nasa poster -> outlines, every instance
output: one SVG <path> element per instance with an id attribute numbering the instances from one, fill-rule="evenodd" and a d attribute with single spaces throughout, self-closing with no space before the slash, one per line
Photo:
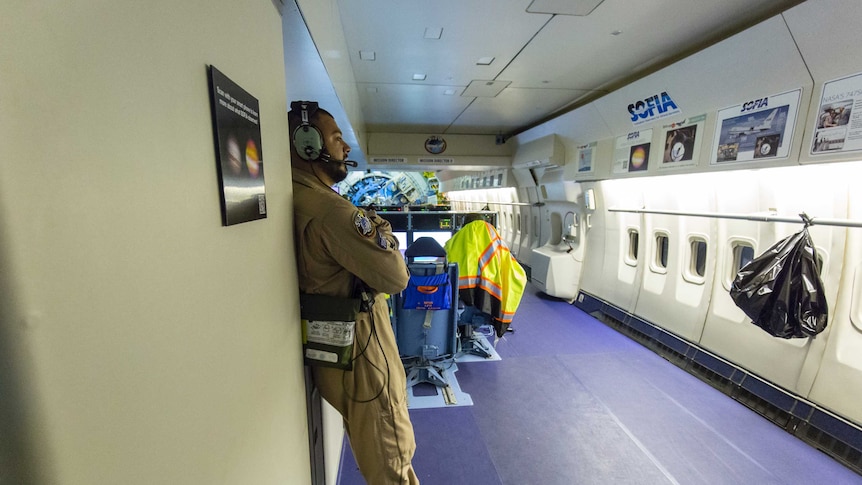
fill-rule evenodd
<path id="1" fill-rule="evenodd" d="M 698 161 L 697 154 L 700 153 L 706 115 L 704 114 L 699 116 L 680 120 L 663 126 L 664 149 L 660 169 L 677 168 L 697 165 Z"/>
<path id="2" fill-rule="evenodd" d="M 594 170 L 593 160 L 596 149 L 597 141 L 589 144 L 583 145 L 577 147 L 577 172 L 580 174 L 591 174 Z"/>
<path id="3" fill-rule="evenodd" d="M 742 104 L 730 107 L 719 111 L 716 125 L 715 144 L 711 163 L 715 164 L 728 162 L 763 161 L 788 157 L 797 114 L 801 89 L 785 93 L 751 100 Z"/>
<path id="4" fill-rule="evenodd" d="M 616 138 L 615 142 L 614 155 L 613 173 L 623 173 L 646 172 L 649 164 L 652 129 L 632 132 Z"/>
<path id="5" fill-rule="evenodd" d="M 223 224 L 226 226 L 266 218 L 266 203 L 258 100 L 228 78 L 213 66 L 209 66 L 211 109 L 212 113 L 217 165 L 221 189 L 220 193 Z"/>
<path id="6" fill-rule="evenodd" d="M 819 106 L 818 115 L 814 125 L 811 155 L 862 150 L 862 89 L 862 73 L 831 81 L 824 84 Z"/>

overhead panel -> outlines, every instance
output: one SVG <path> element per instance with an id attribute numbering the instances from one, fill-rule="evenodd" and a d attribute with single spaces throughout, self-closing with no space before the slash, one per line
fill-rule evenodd
<path id="1" fill-rule="evenodd" d="M 368 132 L 441 132 L 470 104 L 471 99 L 454 95 L 464 87 L 391 84 L 359 84 L 359 95 Z M 450 95 L 445 94 L 448 89 L 457 91 Z"/>
<path id="2" fill-rule="evenodd" d="M 531 141 L 519 146 L 513 160 L 512 167 L 519 168 L 554 167 L 562 166 L 565 162 L 564 147 L 559 137 L 555 134 L 551 134 L 536 140 Z"/>
<path id="3" fill-rule="evenodd" d="M 473 80 L 460 96 L 469 97 L 495 97 L 512 82 L 508 81 L 476 80 Z"/>
<path id="4" fill-rule="evenodd" d="M 603 0 L 534 0 L 526 10 L 531 13 L 538 13 L 562 15 L 583 16 L 589 15 Z"/>
<path id="5" fill-rule="evenodd" d="M 794 40 L 782 18 L 774 17 L 731 38 L 710 47 L 682 61 L 657 72 L 595 101 L 597 107 L 616 136 L 653 126 L 659 128 L 668 121 L 656 117 L 651 124 L 635 126 L 627 106 L 666 93 L 680 110 L 679 118 L 693 117 L 719 109 L 804 87 L 810 89 L 812 80 Z"/>
<path id="6" fill-rule="evenodd" d="M 572 99 L 582 96 L 586 91 L 558 89 L 533 90 L 529 89 L 517 89 L 510 86 L 504 90 L 495 98 L 477 97 L 455 120 L 449 130 L 458 133 L 487 133 L 487 129 L 472 131 L 485 120 L 494 120 L 493 130 L 501 133 L 510 133 L 524 124 L 524 120 L 537 121 L 548 113 L 561 108 Z"/>
<path id="7" fill-rule="evenodd" d="M 862 41 L 862 31 L 858 27 L 859 20 L 862 16 L 862 3 L 857 0 L 832 0 L 827 8 L 816 2 L 806 2 L 786 12 L 783 16 L 816 83 L 826 82 L 848 74 L 862 71 L 862 58 L 858 54 L 858 48 Z M 840 32 L 840 41 L 836 41 L 836 36 L 824 35 L 824 32 Z M 834 14 L 841 11 L 841 15 Z"/>

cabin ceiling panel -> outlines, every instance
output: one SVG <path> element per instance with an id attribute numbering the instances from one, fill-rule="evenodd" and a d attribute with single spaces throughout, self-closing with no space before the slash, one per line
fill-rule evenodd
<path id="1" fill-rule="evenodd" d="M 494 80 L 502 69 L 552 16 L 525 13 L 529 0 L 439 0 L 431 2 L 393 2 L 389 0 L 339 0 L 339 6 L 357 82 L 364 83 L 413 83 L 412 74 L 426 73 L 426 84 L 463 86 L 475 79 Z M 360 51 L 375 51 L 375 61 L 360 60 Z M 478 65 L 477 61 L 484 57 L 494 57 L 490 65 Z M 440 39 L 425 38 L 432 31 L 440 31 Z"/>
<path id="2" fill-rule="evenodd" d="M 454 89 L 455 93 L 450 95 L 444 93 L 453 87 L 439 86 L 392 84 L 359 84 L 359 96 L 363 109 L 364 116 L 369 132 L 434 133 L 442 133 L 457 116 L 466 109 L 474 98 L 459 96 L 464 86 Z"/>
<path id="3" fill-rule="evenodd" d="M 348 59 L 352 70 L 349 76 L 340 68 L 327 68 L 338 94 L 357 89 L 365 131 L 506 134 L 519 133 L 597 99 L 611 91 L 641 79 L 663 67 L 801 3 L 801 0 L 638 0 L 603 0 L 585 16 L 527 12 L 534 0 L 450 0 L 422 1 L 368 0 L 297 0 L 302 11 L 336 10 L 339 14 L 329 22 L 309 25 L 321 57 L 327 62 Z M 458 99 L 465 88 L 475 81 L 493 81 L 509 83 L 495 98 Z M 537 1 L 534 10 L 556 11 L 570 7 L 576 3 L 560 0 Z M 368 95 L 362 92 L 368 85 L 392 87 L 392 95 Z M 343 36 L 346 48 L 342 51 L 329 47 L 338 44 L 327 39 Z M 448 99 L 440 95 L 440 87 L 454 88 L 458 92 Z M 560 98 L 568 90 L 569 98 Z"/>
<path id="4" fill-rule="evenodd" d="M 586 94 L 585 91 L 558 89 L 527 89 L 507 88 L 494 98 L 475 98 L 469 106 L 453 123 L 448 131 L 455 133 L 466 133 L 481 134 L 489 128 L 493 129 L 492 133 L 503 134 L 508 133 L 519 127 L 524 120 L 535 121 L 541 118 L 545 113 L 560 109 L 570 100 Z M 490 125 L 488 120 L 493 120 L 495 125 Z M 480 125 L 485 125 L 481 128 L 476 128 Z"/>

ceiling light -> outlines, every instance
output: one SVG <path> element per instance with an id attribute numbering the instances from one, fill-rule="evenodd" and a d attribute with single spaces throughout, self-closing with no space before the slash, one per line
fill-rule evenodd
<path id="1" fill-rule="evenodd" d="M 442 28 L 426 28 L 424 32 L 424 39 L 440 39 L 442 35 Z"/>
<path id="2" fill-rule="evenodd" d="M 376 93 L 378 92 L 378 88 L 376 87 L 366 87 L 366 91 L 369 93 Z"/>
<path id="3" fill-rule="evenodd" d="M 425 80 L 427 76 L 424 74 L 413 74 L 412 80 L 421 81 Z"/>
<path id="4" fill-rule="evenodd" d="M 454 89 L 447 89 L 442 93 L 445 95 L 451 95 L 449 96 L 456 94 L 457 91 Z"/>
<path id="5" fill-rule="evenodd" d="M 359 54 L 361 60 L 369 61 L 373 61 L 376 59 L 376 55 L 375 51 L 360 51 Z"/>
<path id="6" fill-rule="evenodd" d="M 489 65 L 493 62 L 495 58 L 490 56 L 485 56 L 487 57 L 482 57 L 477 60 L 476 64 L 479 65 Z"/>

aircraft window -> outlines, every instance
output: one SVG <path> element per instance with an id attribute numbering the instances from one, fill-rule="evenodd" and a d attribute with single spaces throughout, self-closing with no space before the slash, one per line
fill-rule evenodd
<path id="1" fill-rule="evenodd" d="M 628 233 L 629 239 L 628 237 L 629 242 L 627 255 L 626 260 L 627 263 L 633 265 L 637 262 L 639 235 L 637 229 L 629 229 Z"/>
<path id="2" fill-rule="evenodd" d="M 533 218 L 534 225 L 533 223 L 534 230 L 533 234 L 537 239 L 539 236 L 539 221 L 538 217 L 534 215 Z"/>
<path id="3" fill-rule="evenodd" d="M 690 270 L 693 276 L 704 277 L 705 275 L 705 271 L 707 247 L 706 241 L 698 238 L 693 238 L 691 241 L 691 259 Z"/>
<path id="4" fill-rule="evenodd" d="M 737 272 L 754 258 L 754 248 L 749 244 L 742 242 L 736 242 L 733 247 L 733 274 L 731 275 L 731 279 L 735 278 Z"/>
<path id="5" fill-rule="evenodd" d="M 655 265 L 659 268 L 663 269 L 667 268 L 669 247 L 669 238 L 667 234 L 661 233 L 656 233 L 656 242 Z"/>
<path id="6" fill-rule="evenodd" d="M 545 185 L 541 185 L 541 189 L 542 195 L 544 200 L 548 199 L 548 195 L 547 190 Z"/>
<path id="7" fill-rule="evenodd" d="M 521 220 L 520 216 L 519 216 L 516 221 L 517 221 L 517 232 L 520 233 L 521 231 Z"/>

